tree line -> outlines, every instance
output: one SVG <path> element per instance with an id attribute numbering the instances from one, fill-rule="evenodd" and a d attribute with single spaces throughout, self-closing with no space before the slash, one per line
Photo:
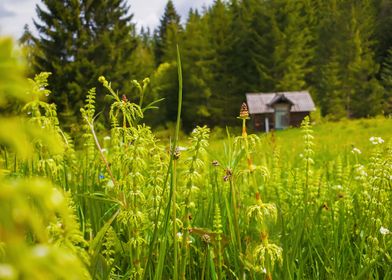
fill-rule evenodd
<path id="1" fill-rule="evenodd" d="M 149 115 L 148 120 L 151 125 L 164 125 L 175 120 L 177 104 L 177 82 L 176 45 L 181 49 L 184 80 L 183 127 L 188 130 L 198 124 L 219 125 L 223 126 L 233 124 L 246 92 L 267 92 L 309 90 L 322 114 L 333 120 L 349 117 L 363 117 L 392 113 L 392 17 L 392 1 L 385 0 L 215 0 L 213 4 L 200 10 L 190 9 L 184 24 L 172 1 L 168 0 L 158 27 L 154 30 L 143 28 L 136 30 L 131 8 L 125 0 L 104 1 L 100 0 L 44 0 L 36 7 L 37 17 L 34 21 L 38 36 L 26 28 L 21 40 L 27 51 L 31 72 L 51 71 L 50 86 L 61 117 L 69 122 L 77 115 L 88 89 L 97 86 L 99 107 L 105 108 L 106 101 L 97 82 L 98 76 L 103 75 L 112 82 L 112 87 L 124 94 L 132 101 L 136 95 L 131 80 L 151 79 L 146 98 L 151 99 L 166 98 L 159 104 L 160 109 Z"/>

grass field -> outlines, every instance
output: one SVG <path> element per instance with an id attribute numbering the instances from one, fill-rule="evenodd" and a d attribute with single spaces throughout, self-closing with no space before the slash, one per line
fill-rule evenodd
<path id="1" fill-rule="evenodd" d="M 392 128 L 391 119 L 381 118 L 316 124 L 312 126 L 306 118 L 300 128 L 266 134 L 247 134 L 247 111 L 242 109 L 239 118 L 243 125 L 241 130 L 219 139 L 222 134 L 205 127 L 196 127 L 186 140 L 178 142 L 179 124 L 178 120 L 175 135 L 169 142 L 158 141 L 151 129 L 142 123 L 147 107 L 122 100 L 104 77 L 98 79 L 114 99 L 109 116 L 113 128 L 101 137 L 95 132 L 95 90 L 90 90 L 81 113 L 84 121 L 81 147 L 73 147 L 73 138 L 62 131 L 54 106 L 45 102 L 48 73 L 41 73 L 28 86 L 24 84 L 21 72 L 10 73 L 0 63 L 9 75 L 0 75 L 0 84 L 25 104 L 19 117 L 1 116 L 0 125 L 0 279 L 295 279 L 392 279 L 392 214 Z M 8 102 L 8 96 L 0 98 L 0 105 Z M 11 58 L 5 65 L 17 64 Z"/>

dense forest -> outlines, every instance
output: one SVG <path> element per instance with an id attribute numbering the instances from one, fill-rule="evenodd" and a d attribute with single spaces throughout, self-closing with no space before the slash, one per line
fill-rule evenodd
<path id="1" fill-rule="evenodd" d="M 165 126 L 176 119 L 177 85 L 176 44 L 180 46 L 184 76 L 183 127 L 188 130 L 199 124 L 228 126 L 233 123 L 246 92 L 264 92 L 309 90 L 322 114 L 332 120 L 388 114 L 392 112 L 392 19 L 392 2 L 388 0 L 242 0 L 216 1 L 201 11 L 190 9 L 186 21 L 181 20 L 172 1 L 168 1 L 158 27 L 154 30 L 143 28 L 137 31 L 132 15 L 132 7 L 124 0 L 103 1 L 99 0 L 44 0 L 36 8 L 37 15 L 34 21 L 34 28 L 39 32 L 32 32 L 27 25 L 20 41 L 26 52 L 32 75 L 44 71 L 52 72 L 48 83 L 62 120 L 69 124 L 79 117 L 79 112 L 88 90 L 97 86 L 97 102 L 101 109 L 109 106 L 97 77 L 103 75 L 112 83 L 112 87 L 132 101 L 136 101 L 136 89 L 132 80 L 144 80 L 147 85 L 145 99 L 149 101 L 164 98 L 156 111 L 148 116 L 148 122 L 154 126 Z"/>

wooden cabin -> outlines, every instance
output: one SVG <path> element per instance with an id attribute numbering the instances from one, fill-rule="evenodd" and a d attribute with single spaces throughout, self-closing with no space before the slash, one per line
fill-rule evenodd
<path id="1" fill-rule="evenodd" d="M 246 96 L 249 113 L 253 122 L 255 130 L 260 131 L 265 131 L 267 132 L 272 129 L 277 130 L 281 130 L 290 127 L 298 127 L 306 116 L 310 114 L 310 112 L 315 110 L 315 105 L 308 91 L 300 91 L 296 92 L 288 92 L 266 93 L 247 93 Z"/>

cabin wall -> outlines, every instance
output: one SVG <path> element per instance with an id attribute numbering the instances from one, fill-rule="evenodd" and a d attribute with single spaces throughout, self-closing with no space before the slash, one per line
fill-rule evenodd
<path id="1" fill-rule="evenodd" d="M 304 118 L 309 115 L 310 112 L 295 112 L 290 114 L 290 126 L 297 127 L 299 127 Z"/>
<path id="2" fill-rule="evenodd" d="M 274 129 L 274 115 L 273 113 L 270 113 L 266 114 L 255 114 L 250 117 L 254 120 L 253 121 L 255 131 L 262 131 L 264 132 L 266 128 L 265 127 L 265 118 L 268 118 L 269 120 L 269 130 Z"/>
<path id="3" fill-rule="evenodd" d="M 269 121 L 269 128 L 270 130 L 275 129 L 275 120 L 274 113 L 269 113 L 267 114 L 255 114 L 251 115 L 252 121 L 253 119 L 253 124 L 255 131 L 260 131 L 265 132 L 265 118 L 268 117 Z M 309 112 L 291 112 L 290 115 L 290 126 L 294 127 L 298 127 L 300 126 L 303 119 L 308 115 L 309 115 Z"/>

